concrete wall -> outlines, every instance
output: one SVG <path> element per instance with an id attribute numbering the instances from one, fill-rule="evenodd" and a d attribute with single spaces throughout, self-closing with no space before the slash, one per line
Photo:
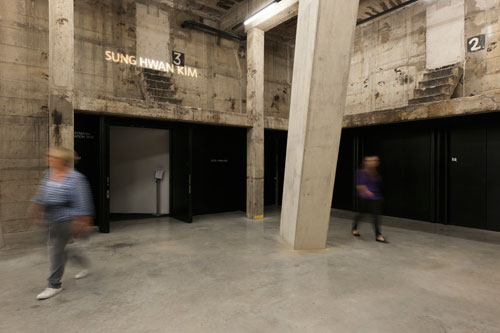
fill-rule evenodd
<path id="1" fill-rule="evenodd" d="M 244 112 L 246 77 L 245 44 L 238 41 L 222 38 L 193 29 L 183 29 L 179 26 L 186 20 L 200 20 L 196 15 L 164 5 L 156 4 L 146 1 L 136 6 L 135 2 L 105 0 L 96 5 L 94 2 L 75 1 L 75 19 L 77 39 L 75 46 L 78 56 L 75 60 L 76 71 L 75 90 L 92 97 L 110 97 L 128 99 L 147 99 L 147 91 L 141 75 L 141 69 L 124 63 L 119 64 L 105 60 L 105 50 L 140 56 L 172 63 L 171 50 L 185 53 L 185 65 L 197 68 L 197 78 L 168 74 L 169 80 L 174 85 L 164 85 L 172 102 L 186 106 L 225 112 Z M 216 24 L 206 18 L 203 23 L 210 25 Z"/>
<path id="2" fill-rule="evenodd" d="M 169 149 L 169 131 L 157 129 L 121 127 L 111 127 L 110 132 L 110 213 L 156 213 L 156 184 L 154 178 L 155 170 L 160 168 L 165 170 L 164 177 L 161 183 L 161 214 L 169 214 L 170 187 L 169 182 L 169 162 L 170 156 Z"/>
<path id="3" fill-rule="evenodd" d="M 265 46 L 265 77 L 264 98 L 265 116 L 283 117 L 288 118 L 290 106 L 291 88 L 293 69 L 294 47 L 294 43 L 283 41 L 276 37 L 266 33 Z"/>
<path id="4" fill-rule="evenodd" d="M 408 106 L 408 100 L 414 97 L 414 89 L 428 68 L 433 68 L 459 62 L 464 68 L 465 75 L 456 92 L 456 97 L 476 95 L 498 89 L 500 80 L 500 52 L 498 45 L 500 34 L 500 0 L 430 0 L 418 2 L 395 12 L 357 27 L 347 98 L 346 115 L 351 115 L 398 108 Z M 469 38 L 480 34 L 486 34 L 486 49 L 475 53 L 468 53 L 464 42 Z"/>
<path id="5" fill-rule="evenodd" d="M 486 34 L 486 46 L 484 50 L 473 53 L 466 53 L 466 62 L 464 80 L 463 95 L 468 96 L 477 95 L 500 88 L 500 0 L 466 0 L 465 33 L 467 38 L 482 34 Z"/>
<path id="6" fill-rule="evenodd" d="M 1 1 L 0 6 L 0 228 L 5 234 L 28 230 L 30 226 L 25 218 L 29 201 L 36 188 L 41 173 L 45 166 L 44 154 L 48 143 L 48 84 L 47 80 L 48 66 L 48 7 L 46 1 Z"/>

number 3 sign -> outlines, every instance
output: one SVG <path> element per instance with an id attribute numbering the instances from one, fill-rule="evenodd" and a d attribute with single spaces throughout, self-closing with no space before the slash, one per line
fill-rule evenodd
<path id="1" fill-rule="evenodd" d="M 485 35 L 483 34 L 484 35 L 480 35 L 472 37 L 467 40 L 467 46 L 468 52 L 476 52 L 484 49 L 485 47 Z"/>
<path id="2" fill-rule="evenodd" d="M 184 54 L 180 52 L 174 51 L 172 51 L 172 61 L 174 65 L 179 66 L 184 66 Z"/>

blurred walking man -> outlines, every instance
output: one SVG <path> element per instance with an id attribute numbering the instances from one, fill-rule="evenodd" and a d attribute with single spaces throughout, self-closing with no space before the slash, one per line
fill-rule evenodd
<path id="1" fill-rule="evenodd" d="M 375 233 L 376 241 L 385 243 L 386 241 L 382 235 L 380 229 L 379 220 L 379 216 L 382 212 L 383 204 L 383 198 L 381 190 L 381 184 L 382 180 L 378 172 L 379 160 L 378 156 L 365 156 L 363 163 L 363 168 L 357 171 L 357 179 L 356 188 L 359 198 L 360 208 L 360 212 L 355 216 L 352 227 L 352 234 L 356 237 L 360 237 L 359 231 L 357 230 L 358 224 L 362 217 L 366 214 L 372 219 Z"/>

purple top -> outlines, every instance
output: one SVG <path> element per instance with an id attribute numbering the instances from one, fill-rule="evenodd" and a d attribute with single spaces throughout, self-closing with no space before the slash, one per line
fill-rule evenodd
<path id="1" fill-rule="evenodd" d="M 378 176 L 370 176 L 365 169 L 361 169 L 357 171 L 356 177 L 357 181 L 356 185 L 365 185 L 369 191 L 375 195 L 373 197 L 369 197 L 362 193 L 358 191 L 358 194 L 360 198 L 371 200 L 379 200 L 383 198 L 380 188 L 381 181 L 381 177 L 377 175 Z"/>

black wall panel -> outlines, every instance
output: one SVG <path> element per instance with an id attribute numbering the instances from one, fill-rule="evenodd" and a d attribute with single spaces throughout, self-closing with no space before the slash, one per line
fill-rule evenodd
<path id="1" fill-rule="evenodd" d="M 264 181 L 264 205 L 281 205 L 283 196 L 284 176 L 286 157 L 287 131 L 283 131 L 265 130 L 265 158 Z"/>
<path id="2" fill-rule="evenodd" d="M 487 199 L 487 210 L 486 225 L 488 229 L 493 230 L 500 231 L 500 119 L 493 119 L 487 122 L 487 163 L 486 167 L 487 171 L 487 193 L 486 191 Z"/>
<path id="3" fill-rule="evenodd" d="M 430 127 L 420 124 L 401 124 L 394 126 L 381 126 L 369 129 L 363 136 L 363 146 L 364 155 L 379 155 L 381 163 L 380 171 L 383 182 L 383 190 L 385 202 L 384 214 L 392 216 L 429 221 L 433 220 L 432 204 L 433 196 L 433 187 L 432 131 Z"/>
<path id="4" fill-rule="evenodd" d="M 99 209 L 99 155 L 99 117 L 82 114 L 75 114 L 74 123 L 74 149 L 80 158 L 75 163 L 75 169 L 85 175 L 91 188 L 95 210 Z M 99 220 L 95 224 L 99 225 Z M 99 216 L 98 211 L 96 216 Z"/>
<path id="5" fill-rule="evenodd" d="M 464 123 L 461 119 L 451 124 L 449 134 L 449 190 L 448 194 L 449 202 L 449 223 L 455 225 L 479 228 L 486 228 L 486 222 L 486 128 L 482 122 L 470 120 Z"/>
<path id="6" fill-rule="evenodd" d="M 342 132 L 339 150 L 334 187 L 332 206 L 334 208 L 348 210 L 354 210 L 355 189 L 354 178 L 354 173 L 357 165 L 356 150 L 356 142 L 354 133 L 352 131 L 344 129 Z"/>
<path id="7" fill-rule="evenodd" d="M 246 205 L 246 128 L 219 127 L 213 126 L 193 126 L 193 170 L 192 181 L 193 211 L 194 215 L 240 210 L 245 211 Z"/>

